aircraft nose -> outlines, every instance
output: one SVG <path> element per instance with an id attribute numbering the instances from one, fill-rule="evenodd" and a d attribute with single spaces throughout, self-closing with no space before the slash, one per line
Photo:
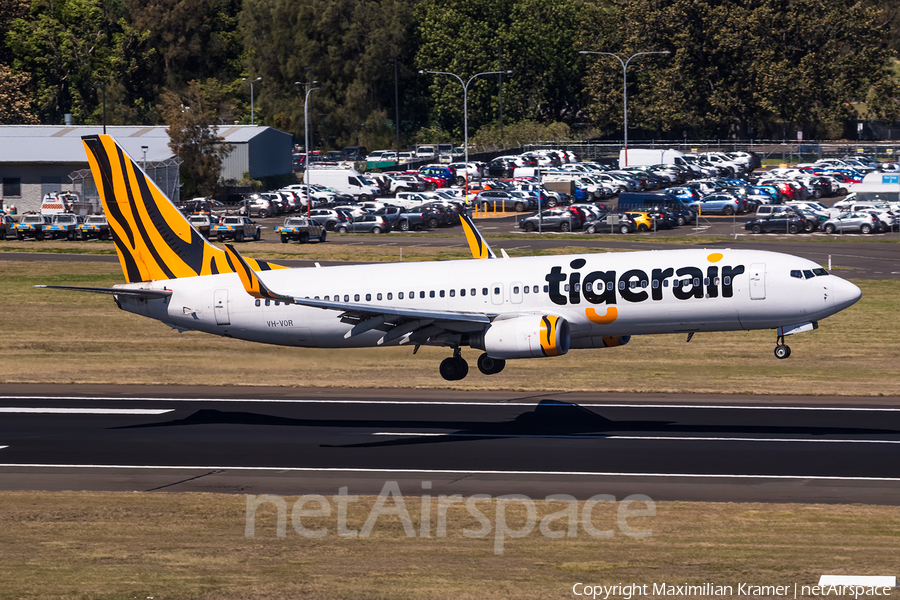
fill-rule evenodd
<path id="1" fill-rule="evenodd" d="M 836 310 L 842 310 L 856 303 L 862 296 L 861 290 L 854 284 L 841 278 L 833 276 L 833 280 L 831 284 L 831 293 L 834 306 Z"/>

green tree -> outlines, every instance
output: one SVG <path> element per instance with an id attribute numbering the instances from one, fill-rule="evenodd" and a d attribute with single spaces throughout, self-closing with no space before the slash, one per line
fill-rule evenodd
<path id="1" fill-rule="evenodd" d="M 169 127 L 170 147 L 175 154 L 183 160 L 180 170 L 181 180 L 183 184 L 183 197 L 214 196 L 217 190 L 222 162 L 227 154 L 233 150 L 233 145 L 225 144 L 217 134 L 217 113 L 215 100 L 210 98 L 198 82 L 191 81 L 184 95 L 168 91 L 163 92 L 158 110 Z"/>
<path id="2" fill-rule="evenodd" d="M 388 59 L 398 58 L 401 65 L 410 65 L 408 38 L 412 17 L 410 0 L 244 0 L 240 21 L 246 52 L 246 71 L 263 78 L 257 105 L 268 124 L 290 132 L 301 140 L 304 132 L 304 88 L 293 83 L 315 81 L 321 89 L 310 93 L 310 127 L 319 142 L 331 147 L 361 143 L 360 131 L 383 129 L 388 115 L 393 115 L 394 98 L 393 68 Z M 408 66 L 400 74 L 408 78 Z M 401 88 L 405 93 L 409 86 L 401 82 Z"/>
<path id="3" fill-rule="evenodd" d="M 885 90 L 873 113 L 889 116 L 891 83 L 884 27 L 879 30 L 880 10 L 854 0 L 752 0 L 740 3 L 722 3 L 711 0 L 611 0 L 610 6 L 592 5 L 583 31 L 586 49 L 613 52 L 626 59 L 635 52 L 669 50 L 669 56 L 645 56 L 635 59 L 628 68 L 629 126 L 650 131 L 678 131 L 683 128 L 711 136 L 746 136 L 750 126 L 756 136 L 789 134 L 799 127 L 808 128 L 809 136 L 849 116 L 848 102 L 865 101 L 871 87 Z M 586 62 L 585 90 L 591 95 L 590 114 L 595 123 L 621 129 L 622 117 L 622 65 L 611 57 L 591 56 Z"/>
<path id="4" fill-rule="evenodd" d="M 538 0 L 503 0 L 496 2 L 477 0 L 424 0 L 416 6 L 417 46 L 416 64 L 422 69 L 455 73 L 465 81 L 477 73 L 512 69 L 512 74 L 503 74 L 503 103 L 504 119 L 510 122 L 533 119 L 547 121 L 575 119 L 579 110 L 580 86 L 574 47 L 585 10 L 584 3 L 572 0 L 549 2 Z M 427 75 L 432 122 L 461 136 L 463 119 L 463 88 L 457 79 L 444 75 Z M 471 131 L 499 118 L 499 76 L 488 75 L 471 82 L 468 93 L 468 120 Z"/>

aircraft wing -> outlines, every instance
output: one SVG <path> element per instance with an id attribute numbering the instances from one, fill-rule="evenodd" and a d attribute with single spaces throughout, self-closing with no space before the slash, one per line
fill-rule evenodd
<path id="1" fill-rule="evenodd" d="M 378 329 L 387 332 L 378 343 L 382 344 L 407 335 L 411 341 L 425 343 L 443 334 L 457 334 L 482 331 L 498 315 L 479 312 L 451 311 L 438 311 L 369 304 L 319 300 L 276 293 L 262 282 L 257 274 L 231 244 L 225 244 L 226 252 L 234 263 L 246 292 L 256 298 L 329 310 L 339 311 L 341 322 L 354 324 L 353 328 L 344 335 L 346 339 L 373 329 Z"/>

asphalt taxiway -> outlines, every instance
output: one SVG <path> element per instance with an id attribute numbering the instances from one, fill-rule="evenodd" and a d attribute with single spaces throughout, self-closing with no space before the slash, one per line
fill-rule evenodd
<path id="1" fill-rule="evenodd" d="M 792 397 L 486 392 L 377 389 L 215 388 L 121 386 L 4 385 L 0 390 L 0 490 L 196 491 L 259 494 L 337 493 L 344 486 L 352 494 L 378 493 L 386 481 L 398 481 L 404 493 L 459 494 L 524 494 L 534 498 L 563 493 L 585 498 L 601 493 L 619 496 L 641 493 L 658 500 L 900 504 L 900 398 Z"/>

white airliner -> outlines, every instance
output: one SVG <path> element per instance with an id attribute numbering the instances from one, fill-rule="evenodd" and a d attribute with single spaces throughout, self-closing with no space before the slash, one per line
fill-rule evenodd
<path id="1" fill-rule="evenodd" d="M 289 346 L 332 348 L 435 345 L 452 348 L 452 355 L 441 362 L 440 373 L 447 380 L 463 379 L 469 367 L 459 352 L 466 346 L 483 351 L 476 363 L 484 375 L 501 372 L 507 359 L 561 356 L 571 349 L 607 348 L 627 344 L 632 335 L 686 332 L 689 339 L 695 332 L 776 329 L 776 357 L 785 359 L 791 354 L 783 336 L 816 329 L 819 321 L 852 305 L 862 297 L 858 287 L 805 259 L 779 253 L 745 250 L 674 250 L 517 258 L 496 257 L 467 218 L 463 223 L 474 257 L 487 259 L 326 267 L 290 268 L 241 257 L 232 245 L 220 250 L 203 238 L 127 154 L 107 135 L 92 135 L 82 139 L 114 238 L 117 252 L 128 283 L 109 288 L 46 286 L 111 294 L 121 309 L 164 322 L 178 330 L 195 330 L 238 339 Z"/>

